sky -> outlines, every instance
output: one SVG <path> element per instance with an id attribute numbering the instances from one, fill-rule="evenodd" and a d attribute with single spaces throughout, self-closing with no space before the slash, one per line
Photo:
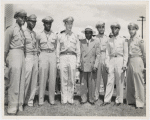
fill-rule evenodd
<path id="1" fill-rule="evenodd" d="M 114 22 L 118 22 L 121 26 L 120 35 L 123 36 L 129 37 L 127 26 L 130 22 L 133 22 L 139 25 L 138 35 L 141 35 L 141 21 L 136 21 L 141 18 L 138 16 L 142 16 L 146 17 L 146 5 L 144 4 L 133 3 L 129 4 L 126 3 L 122 4 L 115 4 L 103 3 L 99 2 L 98 4 L 93 3 L 89 4 L 73 3 L 75 4 L 65 3 L 60 3 L 50 2 L 46 4 L 14 4 L 13 7 L 13 11 L 12 13 L 14 14 L 16 10 L 23 9 L 27 12 L 28 15 L 35 14 L 37 17 L 37 22 L 36 26 L 34 30 L 38 32 L 42 31 L 43 29 L 43 23 L 41 22 L 44 17 L 49 16 L 53 17 L 54 21 L 52 25 L 52 31 L 57 32 L 58 32 L 65 29 L 63 21 L 63 19 L 69 16 L 71 16 L 74 18 L 74 22 L 72 31 L 76 33 L 76 34 L 80 34 L 82 30 L 84 30 L 86 26 L 92 26 L 95 31 L 97 32 L 95 26 L 98 21 L 104 21 L 105 23 L 105 29 L 106 27 L 105 33 L 107 36 L 111 32 L 110 25 Z M 146 28 L 146 22 L 144 22 L 144 36 L 145 38 Z M 24 29 L 26 26 L 25 24 Z"/>

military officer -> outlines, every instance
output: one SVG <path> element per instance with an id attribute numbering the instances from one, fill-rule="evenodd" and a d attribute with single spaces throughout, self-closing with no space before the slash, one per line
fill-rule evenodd
<path id="1" fill-rule="evenodd" d="M 144 81 L 143 76 L 144 78 L 143 72 L 145 72 L 146 62 L 146 53 L 144 45 L 144 40 L 142 40 L 138 37 L 136 32 L 139 28 L 137 24 L 133 23 L 130 23 L 128 26 L 130 37 L 129 42 L 128 40 L 129 48 L 129 58 L 127 74 L 127 95 L 126 93 L 127 104 L 136 104 L 134 105 L 138 108 L 143 108 L 144 106 L 145 100 L 144 85 Z"/>
<path id="2" fill-rule="evenodd" d="M 99 40 L 100 44 L 101 52 L 99 65 L 97 73 L 97 80 L 96 85 L 95 96 L 95 100 L 97 101 L 99 97 L 100 83 L 100 82 L 104 84 L 104 92 L 106 89 L 107 79 L 107 75 L 105 62 L 106 50 L 107 43 L 109 38 L 104 34 L 105 30 L 105 23 L 103 21 L 99 21 L 96 25 L 96 27 L 98 31 L 98 35 L 96 36 Z M 102 79 L 103 81 L 100 80 Z"/>
<path id="3" fill-rule="evenodd" d="M 36 15 L 33 14 L 28 17 L 27 18 L 27 27 L 25 31 L 24 29 L 24 33 L 26 40 L 25 44 L 26 46 L 26 50 L 25 54 L 26 52 L 25 65 L 26 69 L 25 70 L 26 74 L 25 72 L 25 99 L 27 96 L 28 90 L 30 91 L 29 95 L 29 100 L 28 98 L 27 105 L 29 106 L 33 106 L 33 101 L 35 96 L 37 84 L 38 72 L 38 55 L 37 57 L 38 47 L 36 38 L 36 34 L 33 30 L 36 24 L 36 17 L 37 19 Z M 30 87 L 30 90 L 29 89 Z"/>
<path id="4" fill-rule="evenodd" d="M 91 38 L 94 32 L 91 26 L 87 26 L 84 31 L 86 39 L 80 40 L 82 42 L 80 43 L 81 49 L 81 65 L 80 69 L 81 73 L 81 104 L 83 104 L 87 102 L 87 99 L 91 105 L 92 105 L 96 104 L 94 103 L 95 87 L 97 81 L 96 80 L 97 71 L 99 62 L 100 50 L 100 43 L 98 39 Z M 87 97 L 88 94 L 88 99 Z"/>
<path id="5" fill-rule="evenodd" d="M 52 22 L 55 20 L 52 17 L 48 16 L 43 19 L 42 20 L 44 26 L 44 30 L 42 31 L 38 37 L 38 40 L 41 53 L 40 52 L 39 59 L 39 105 L 43 105 L 44 104 L 44 100 L 46 85 L 48 79 L 49 93 L 49 100 L 51 105 L 55 105 L 55 91 L 56 73 L 56 53 L 57 41 L 57 37 L 55 33 L 51 31 Z"/>
<path id="6" fill-rule="evenodd" d="M 5 58 L 4 58 L 6 65 L 9 69 L 9 81 L 10 81 L 8 89 L 8 106 L 7 113 L 10 114 L 16 114 L 19 107 L 19 111 L 23 111 L 23 106 L 22 106 L 24 102 L 24 91 L 25 73 L 25 67 L 24 46 L 24 41 L 25 39 L 24 34 L 22 28 L 25 22 L 27 14 L 24 10 L 18 10 L 14 15 L 14 19 L 15 17 L 16 21 L 15 25 L 13 25 L 6 29 L 5 34 L 5 51 L 4 49 L 5 54 Z"/>
<path id="7" fill-rule="evenodd" d="M 78 68 L 80 64 L 80 45 L 78 37 L 70 30 L 72 30 L 73 22 L 74 21 L 73 17 L 69 17 L 63 20 L 66 30 L 58 35 L 57 53 L 57 65 L 58 69 L 60 69 L 61 88 L 61 103 L 63 104 L 70 103 L 68 104 L 72 104 L 74 103 L 73 99 L 74 91 L 74 86 L 75 80 L 76 68 Z"/>
<path id="8" fill-rule="evenodd" d="M 106 50 L 106 60 L 105 60 L 108 74 L 108 79 L 106 87 L 106 91 L 104 99 L 104 103 L 101 105 L 104 106 L 110 104 L 114 89 L 114 82 L 116 79 L 116 98 L 115 103 L 114 105 L 118 106 L 122 104 L 123 102 L 123 94 L 124 76 L 128 59 L 128 44 L 127 40 L 123 37 L 119 36 L 119 32 L 121 27 L 120 24 L 116 23 L 113 23 L 111 26 L 112 34 L 113 32 L 113 37 L 108 40 L 108 42 Z"/>

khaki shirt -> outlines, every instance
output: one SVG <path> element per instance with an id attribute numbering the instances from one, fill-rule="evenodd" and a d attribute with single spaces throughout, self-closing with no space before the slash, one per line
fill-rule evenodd
<path id="1" fill-rule="evenodd" d="M 128 42 L 129 46 L 129 56 L 142 56 L 143 58 L 144 63 L 146 63 L 146 51 L 144 45 L 144 40 L 142 40 L 137 36 L 133 37 L 135 38 L 130 38 Z"/>
<path id="2" fill-rule="evenodd" d="M 36 33 L 33 31 L 32 31 L 27 28 L 28 29 L 24 30 L 24 34 L 26 39 L 26 52 L 29 53 L 29 52 L 33 52 L 37 51 L 36 44 L 37 40 L 36 42 Z"/>
<path id="3" fill-rule="evenodd" d="M 106 50 L 106 58 L 105 63 L 106 61 L 106 65 L 108 68 L 110 58 L 116 56 L 122 56 L 123 58 L 123 67 L 126 67 L 128 59 L 128 43 L 127 39 L 124 39 L 126 38 L 119 36 L 115 36 L 117 37 L 113 37 L 108 40 L 108 42 Z"/>
<path id="4" fill-rule="evenodd" d="M 40 51 L 41 50 L 46 49 L 53 51 L 55 51 L 57 46 L 57 35 L 51 31 L 50 32 L 46 32 L 45 30 L 43 31 L 39 34 L 37 38 L 39 42 Z"/>
<path id="5" fill-rule="evenodd" d="M 15 25 L 11 26 L 10 27 L 6 29 L 5 34 L 5 50 L 4 50 L 6 54 L 9 52 L 9 49 L 24 49 L 24 41 L 25 39 L 23 31 L 21 27 L 16 23 Z"/>
<path id="6" fill-rule="evenodd" d="M 77 58 L 77 64 L 80 64 L 80 43 L 78 38 L 73 32 L 70 34 L 68 34 L 65 32 L 58 34 L 58 38 L 57 49 L 57 62 L 58 64 L 60 60 L 59 58 L 61 53 L 64 52 L 68 52 L 66 51 L 70 52 L 74 52 L 76 54 Z"/>
<path id="7" fill-rule="evenodd" d="M 105 35 L 101 36 L 97 35 L 96 38 L 98 38 L 100 42 L 101 53 L 102 52 L 106 52 L 106 48 L 108 41 L 109 38 Z"/>

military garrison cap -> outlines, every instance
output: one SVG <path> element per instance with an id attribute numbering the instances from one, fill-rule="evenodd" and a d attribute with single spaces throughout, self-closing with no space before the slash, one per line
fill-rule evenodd
<path id="1" fill-rule="evenodd" d="M 48 22 L 53 22 L 54 20 L 52 17 L 48 16 L 42 19 L 42 21 L 43 23 Z"/>
<path id="2" fill-rule="evenodd" d="M 37 18 L 35 14 L 33 14 L 29 16 L 28 15 L 27 20 L 29 20 L 36 21 L 36 17 Z"/>
<path id="3" fill-rule="evenodd" d="M 96 25 L 95 27 L 98 28 L 100 26 L 105 26 L 105 22 L 101 21 L 99 21 Z"/>
<path id="4" fill-rule="evenodd" d="M 65 18 L 63 21 L 64 22 L 73 22 L 74 20 L 74 18 L 70 16 L 70 17 Z"/>
<path id="5" fill-rule="evenodd" d="M 22 9 L 17 11 L 16 11 L 14 15 L 15 20 L 18 16 L 25 16 L 26 18 L 27 14 L 26 11 Z"/>
<path id="6" fill-rule="evenodd" d="M 121 28 L 120 24 L 115 22 L 116 23 L 111 24 L 110 28 L 111 26 L 111 29 L 114 27 L 121 29 Z"/>
<path id="7" fill-rule="evenodd" d="M 138 25 L 134 23 L 129 23 L 128 28 L 129 30 L 131 27 L 136 29 L 137 31 L 139 29 Z"/>

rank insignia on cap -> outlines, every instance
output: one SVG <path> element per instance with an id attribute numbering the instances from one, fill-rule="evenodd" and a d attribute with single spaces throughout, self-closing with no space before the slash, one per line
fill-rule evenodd
<path id="1" fill-rule="evenodd" d="M 142 43 L 145 41 L 141 40 L 141 44 Z"/>

